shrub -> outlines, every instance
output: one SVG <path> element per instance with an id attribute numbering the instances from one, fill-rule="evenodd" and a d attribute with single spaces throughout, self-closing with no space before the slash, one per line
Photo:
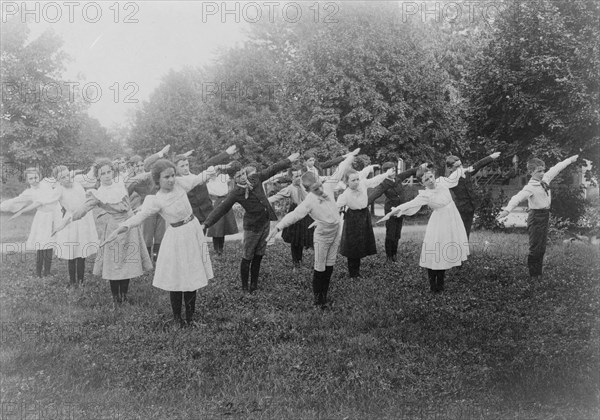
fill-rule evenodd
<path id="1" fill-rule="evenodd" d="M 498 197 L 494 198 L 492 189 L 488 187 L 479 187 L 474 191 L 477 193 L 479 201 L 479 206 L 476 212 L 476 216 L 473 223 L 473 227 L 476 229 L 484 229 L 495 230 L 502 229 L 504 226 L 497 221 L 497 217 L 506 201 L 506 197 L 502 189 Z"/>

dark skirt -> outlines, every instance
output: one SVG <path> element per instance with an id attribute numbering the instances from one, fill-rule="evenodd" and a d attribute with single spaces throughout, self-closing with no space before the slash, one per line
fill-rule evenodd
<path id="1" fill-rule="evenodd" d="M 377 254 L 375 238 L 371 222 L 371 215 L 368 207 L 360 210 L 354 210 L 348 209 L 345 213 L 340 249 L 340 254 L 348 258 L 362 258 L 371 255 Z"/>
<path id="2" fill-rule="evenodd" d="M 292 225 L 287 227 L 282 230 L 282 238 L 285 242 L 296 246 L 313 247 L 313 237 L 314 229 L 308 229 L 308 227 L 315 221 L 308 215 Z M 298 206 L 291 202 L 289 211 L 292 211 Z"/>
<path id="3" fill-rule="evenodd" d="M 226 214 L 207 230 L 206 236 L 211 237 L 222 237 L 238 233 L 238 229 L 233 210 L 230 209 Z M 223 200 L 224 202 L 225 197 L 216 197 L 214 204 L 215 209 Z"/>

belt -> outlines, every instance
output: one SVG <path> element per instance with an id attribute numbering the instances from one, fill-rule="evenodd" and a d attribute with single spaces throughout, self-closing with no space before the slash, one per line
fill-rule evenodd
<path id="1" fill-rule="evenodd" d="M 531 212 L 538 213 L 545 213 L 550 212 L 550 209 L 546 208 L 547 209 L 530 209 Z"/>
<path id="2" fill-rule="evenodd" d="M 170 225 L 174 228 L 179 227 L 185 224 L 186 224 L 194 219 L 194 214 L 191 214 L 183 220 L 179 221 L 180 222 L 173 223 Z"/>

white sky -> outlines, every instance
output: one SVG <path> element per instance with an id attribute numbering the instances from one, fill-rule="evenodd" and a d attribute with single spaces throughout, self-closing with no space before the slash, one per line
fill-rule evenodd
<path id="1" fill-rule="evenodd" d="M 134 103 L 124 103 L 125 97 L 141 102 L 147 99 L 170 69 L 178 70 L 185 66 L 198 66 L 210 64 L 218 48 L 233 46 L 246 38 L 242 28 L 249 24 L 243 15 L 241 2 L 238 14 L 222 15 L 221 2 L 163 1 L 129 2 L 73 2 L 73 7 L 67 2 L 26 2 L 26 8 L 32 13 L 26 13 L 21 1 L 2 3 L 3 17 L 13 13 L 22 18 L 27 14 L 32 40 L 51 27 L 64 41 L 63 49 L 71 58 L 63 78 L 81 82 L 81 88 L 87 83 L 96 83 L 103 92 L 98 101 L 90 105 L 88 114 L 98 119 L 107 128 L 126 121 L 128 115 L 138 106 Z M 96 20 L 96 4 L 101 8 L 101 16 Z M 218 7 L 215 14 L 207 14 L 211 7 Z M 88 91 L 93 99 L 96 89 Z M 246 15 L 252 17 L 251 10 L 247 8 Z M 76 92 L 81 98 L 82 94 L 79 88 Z M 125 23 L 126 19 L 139 22 Z M 127 82 L 136 84 L 124 87 Z"/>

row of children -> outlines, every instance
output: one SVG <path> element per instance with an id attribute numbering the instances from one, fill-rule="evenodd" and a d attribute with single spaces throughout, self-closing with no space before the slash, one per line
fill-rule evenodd
<path id="1" fill-rule="evenodd" d="M 360 277 L 360 258 L 377 253 L 368 205 L 382 194 L 386 195 L 385 215 L 386 229 L 385 249 L 389 260 L 395 261 L 403 216 L 414 214 L 425 204 L 433 209 L 424 237 L 420 265 L 428 269 L 431 291 L 443 291 L 445 270 L 461 265 L 469 254 L 468 238 L 475 208 L 471 177 L 475 172 L 498 157 L 500 153 L 494 153 L 469 168 L 463 168 L 459 158 L 447 158 L 448 176 L 436 178 L 427 164 L 396 175 L 394 163 L 384 165 L 385 173 L 368 179 L 368 171 L 358 172 L 351 168 L 358 149 L 332 162 L 339 165 L 330 177 L 322 177 L 312 157 L 303 171 L 293 174 L 293 181 L 289 188 L 268 199 L 262 186 L 264 181 L 291 166 L 300 156 L 296 153 L 262 171 L 252 166 L 242 167 L 238 162 L 217 166 L 235 152 L 235 146 L 205 163 L 205 170 L 196 176 L 189 173 L 188 154 L 179 155 L 172 161 L 164 159 L 169 147 L 143 161 L 143 172 L 134 174 L 122 182 L 115 182 L 116 164 L 108 160 L 97 161 L 90 176 L 99 186 L 85 194 L 66 167 L 56 167 L 53 174 L 60 187 L 40 186 L 39 174 L 26 173 L 32 190 L 2 204 L 2 211 L 24 211 L 37 207 L 29 247 L 42 242 L 36 220 L 45 214 L 45 208 L 58 200 L 63 208 L 62 222 L 55 229 L 56 234 L 81 245 L 94 241 L 93 220 L 89 211 L 97 206 L 104 211 L 99 215 L 107 220 L 93 273 L 110 281 L 115 302 L 126 300 L 129 280 L 152 268 L 152 262 L 138 225 L 153 218 L 162 219 L 168 223 L 162 242 L 163 251 L 158 256 L 153 285 L 170 292 L 174 318 L 181 320 L 181 301 L 185 302 L 187 322 L 192 322 L 197 290 L 206 285 L 213 275 L 209 254 L 204 247 L 204 229 L 210 229 L 229 215 L 234 204 L 238 203 L 245 209 L 244 220 L 243 256 L 240 265 L 242 289 L 252 292 L 257 289 L 261 263 L 268 240 L 278 232 L 288 230 L 283 239 L 291 244 L 293 262 L 301 261 L 303 247 L 315 244 L 313 290 L 316 304 L 325 308 L 329 285 L 338 250 L 347 258 L 350 277 Z M 546 227 L 550 195 L 545 186 L 557 173 L 578 157 L 563 161 L 544 174 L 543 162 L 531 161 L 532 181 L 506 206 L 508 212 L 522 199 L 529 198 L 531 208 L 545 211 L 543 216 L 530 217 L 530 275 L 540 275 L 545 245 L 544 222 Z M 190 192 L 215 180 L 217 171 L 225 171 L 232 176 L 235 185 L 218 190 L 218 201 L 212 210 L 200 211 L 210 198 L 193 207 Z M 425 187 L 415 199 L 403 203 L 402 180 L 414 175 Z M 286 195 L 294 203 L 289 213 L 270 232 L 270 222 L 278 220 L 270 204 Z M 72 265 L 76 278 L 85 261 L 81 249 L 69 246 L 69 273 Z M 130 196 L 137 193 L 143 203 L 134 216 Z M 334 190 L 343 179 L 348 188 L 335 201 Z M 213 241 L 217 252 L 224 248 Z M 48 259 L 43 251 L 41 265 Z M 53 223 L 43 222 L 44 230 Z M 22 207 L 28 199 L 33 204 Z M 225 223 L 235 226 L 235 220 Z"/>

